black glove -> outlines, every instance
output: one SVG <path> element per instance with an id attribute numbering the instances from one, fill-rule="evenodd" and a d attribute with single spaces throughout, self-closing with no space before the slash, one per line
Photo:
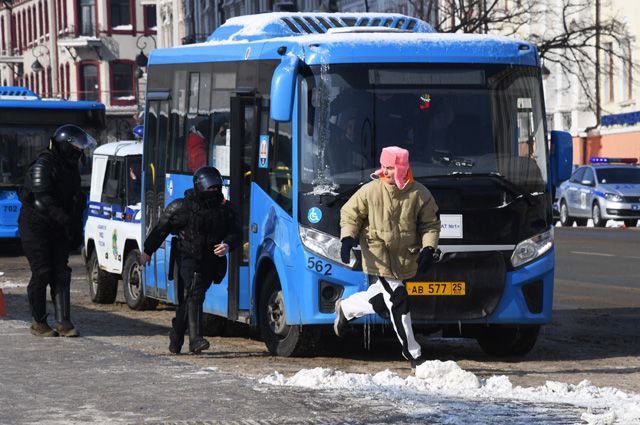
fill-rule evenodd
<path id="1" fill-rule="evenodd" d="M 418 273 L 425 273 L 429 268 L 434 261 L 434 255 L 435 251 L 433 247 L 428 246 L 422 249 L 419 254 L 417 259 L 418 267 Z"/>
<path id="2" fill-rule="evenodd" d="M 340 254 L 341 254 L 341 259 L 343 263 L 348 264 L 350 261 L 350 255 L 352 247 L 357 247 L 358 243 L 352 236 L 346 236 L 348 237 L 343 238 L 341 242 L 342 242 Z"/>

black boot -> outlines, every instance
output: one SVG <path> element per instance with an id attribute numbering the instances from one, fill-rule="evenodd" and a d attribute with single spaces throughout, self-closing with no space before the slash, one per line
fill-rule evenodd
<path id="1" fill-rule="evenodd" d="M 208 341 L 202 337 L 202 303 L 192 299 L 188 299 L 188 313 L 189 335 L 189 348 L 191 353 L 198 354 L 207 349 L 211 346 Z"/>
<path id="2" fill-rule="evenodd" d="M 169 332 L 170 343 L 169 346 L 169 351 L 173 354 L 179 354 L 183 345 L 184 341 L 184 327 L 179 324 L 175 317 L 172 321 L 172 328 Z"/>
<path id="3" fill-rule="evenodd" d="M 62 288 L 58 287 L 53 292 L 56 322 L 56 330 L 60 336 L 69 337 L 78 337 L 79 333 L 70 320 L 70 290 L 69 286 L 63 286 Z"/>
<path id="4" fill-rule="evenodd" d="M 30 329 L 31 334 L 36 336 L 47 337 L 58 337 L 58 332 L 51 328 L 47 322 L 47 314 L 45 314 L 44 317 L 39 320 L 35 318 L 32 319 L 32 323 Z"/>

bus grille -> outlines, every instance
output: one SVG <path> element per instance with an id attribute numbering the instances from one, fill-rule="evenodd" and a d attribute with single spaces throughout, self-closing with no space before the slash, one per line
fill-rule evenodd
<path id="1" fill-rule="evenodd" d="M 480 252 L 448 253 L 424 275 L 418 276 L 411 281 L 465 282 L 466 296 L 409 296 L 412 320 L 418 323 L 426 323 L 436 321 L 442 322 L 485 318 L 494 312 L 501 297 L 505 283 L 506 271 L 506 259 L 502 252 Z"/>

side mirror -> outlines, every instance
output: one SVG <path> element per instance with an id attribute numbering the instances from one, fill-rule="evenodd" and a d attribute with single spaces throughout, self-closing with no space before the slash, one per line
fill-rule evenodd
<path id="1" fill-rule="evenodd" d="M 552 185 L 556 186 L 567 179 L 571 176 L 573 159 L 573 148 L 572 137 L 570 133 L 561 131 L 552 131 L 551 134 L 550 157 L 550 178 Z"/>
<path id="2" fill-rule="evenodd" d="M 270 104 L 270 114 L 272 119 L 277 122 L 289 122 L 291 120 L 295 87 L 300 59 L 293 53 L 288 53 L 282 57 L 281 62 L 277 67 L 274 72 L 271 85 Z"/>
<path id="3" fill-rule="evenodd" d="M 589 186 L 595 186 L 595 185 L 594 181 L 590 180 L 582 180 L 581 183 L 582 185 Z"/>

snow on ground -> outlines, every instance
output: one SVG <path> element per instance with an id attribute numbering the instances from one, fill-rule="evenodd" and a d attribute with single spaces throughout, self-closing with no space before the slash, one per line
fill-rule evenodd
<path id="1" fill-rule="evenodd" d="M 367 374 L 347 373 L 325 368 L 303 369 L 288 379 L 277 371 L 259 381 L 264 384 L 303 387 L 311 389 L 341 391 L 362 394 L 366 396 L 381 396 L 398 404 L 400 410 L 413 415 L 438 415 L 438 420 L 444 423 L 454 423 L 467 415 L 481 414 L 484 418 L 495 418 L 491 423 L 511 423 L 515 420 L 523 420 L 534 411 L 554 413 L 549 417 L 557 416 L 558 412 L 575 413 L 574 423 L 586 423 L 594 425 L 625 424 L 640 424 L 640 395 L 627 393 L 611 387 L 598 388 L 586 380 L 576 385 L 548 380 L 545 385 L 537 387 L 514 387 L 507 376 L 494 376 L 484 379 L 460 368 L 454 361 L 427 361 L 416 370 L 416 375 L 404 379 L 392 371 L 386 370 L 373 375 Z M 514 409 L 527 411 L 520 417 L 514 417 Z"/>
<path id="2" fill-rule="evenodd" d="M 25 288 L 28 286 L 28 282 L 22 281 L 21 281 L 0 280 L 0 289 L 19 288 Z"/>

